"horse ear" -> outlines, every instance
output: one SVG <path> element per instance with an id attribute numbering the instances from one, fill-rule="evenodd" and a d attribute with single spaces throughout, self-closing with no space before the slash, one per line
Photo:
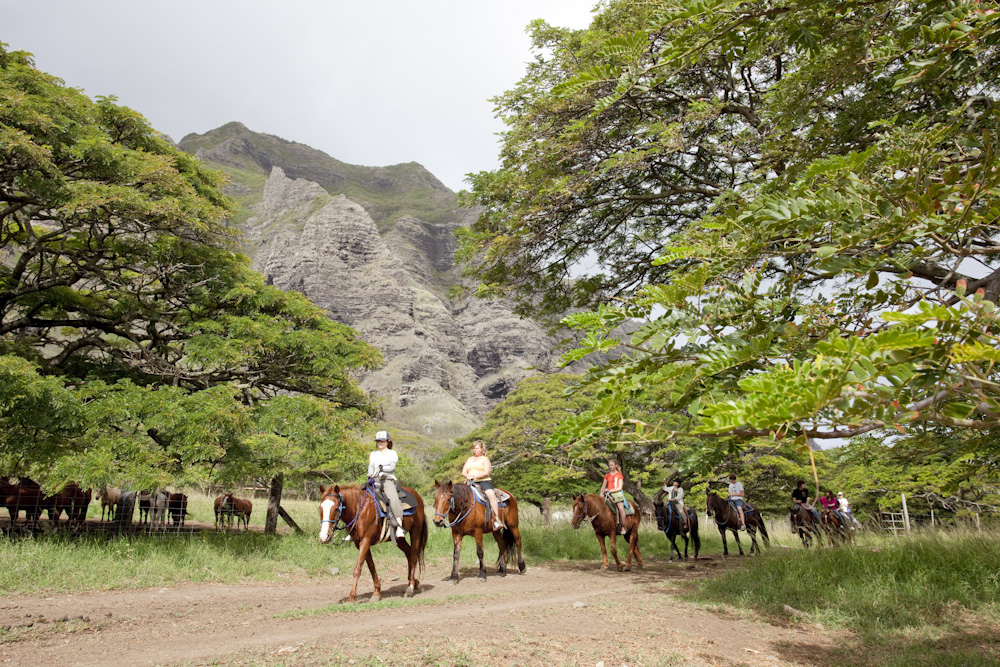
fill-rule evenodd
<path id="1" fill-rule="evenodd" d="M 454 486 L 452 481 L 448 481 L 448 482 L 445 486 L 445 487 L 447 491 L 451 491 L 453 489 L 453 485 Z"/>
<path id="2" fill-rule="evenodd" d="M 339 494 L 341 490 L 340 489 L 339 484 L 337 485 L 335 485 L 333 489 L 333 492 Z"/>
<path id="3" fill-rule="evenodd" d="M 322 485 L 320 485 L 319 490 L 320 488 L 320 492 L 321 498 L 326 492 L 326 488 Z"/>
<path id="4" fill-rule="evenodd" d="M 439 482 L 435 479 L 434 482 L 434 487 L 436 490 L 440 488 L 441 486 Z"/>

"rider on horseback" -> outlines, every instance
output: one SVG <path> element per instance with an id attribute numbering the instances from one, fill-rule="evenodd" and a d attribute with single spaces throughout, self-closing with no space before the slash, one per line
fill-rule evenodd
<path id="1" fill-rule="evenodd" d="M 387 431 L 378 431 L 375 438 L 378 449 L 370 453 L 367 476 L 380 484 L 388 502 L 389 513 L 396 528 L 395 537 L 405 537 L 405 531 L 402 526 L 403 520 L 403 511 L 396 484 L 395 469 L 398 459 L 398 454 L 392 450 L 393 444 Z"/>
<path id="2" fill-rule="evenodd" d="M 473 444 L 473 455 L 467 459 L 463 467 L 462 474 L 470 485 L 475 482 L 488 498 L 492 512 L 494 530 L 500 530 L 503 526 L 500 519 L 497 496 L 490 477 L 492 467 L 490 459 L 486 456 L 486 448 L 483 440 L 476 440 Z"/>
<path id="3" fill-rule="evenodd" d="M 823 506 L 837 517 L 841 524 L 843 530 L 853 529 L 853 526 L 844 513 L 840 511 L 840 505 L 838 500 L 833 491 L 828 489 L 825 496 L 820 498 L 820 502 Z"/>
<path id="4" fill-rule="evenodd" d="M 746 530 L 744 509 L 743 504 L 745 496 L 745 491 L 743 485 L 737 481 L 737 477 L 735 473 L 730 473 L 729 477 L 728 500 L 739 512 L 740 525 L 739 529 L 744 531 Z"/>
<path id="5" fill-rule="evenodd" d="M 616 505 L 620 518 L 620 534 L 627 535 L 626 522 L 626 511 L 624 505 L 625 499 L 623 490 L 624 480 L 624 476 L 618 469 L 618 465 L 616 459 L 608 459 L 609 472 L 604 477 L 599 493 L 603 497 L 610 497 L 611 501 Z"/>
<path id="6" fill-rule="evenodd" d="M 682 526 L 685 531 L 689 530 L 688 517 L 684 507 L 684 503 L 683 499 L 684 493 L 683 489 L 679 480 L 675 479 L 671 487 L 668 492 L 668 501 L 670 506 L 675 509 L 681 518 Z"/>
<path id="7" fill-rule="evenodd" d="M 792 498 L 795 503 L 809 511 L 816 523 L 820 523 L 820 513 L 810 503 L 811 498 L 804 480 L 800 479 L 797 482 L 797 488 L 792 493 Z"/>

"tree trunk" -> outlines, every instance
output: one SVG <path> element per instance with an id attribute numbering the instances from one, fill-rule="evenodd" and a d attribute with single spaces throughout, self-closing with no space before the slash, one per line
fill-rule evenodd
<path id="1" fill-rule="evenodd" d="M 277 523 L 284 479 L 283 473 L 279 473 L 274 476 L 271 481 L 267 511 L 264 530 L 265 534 L 272 535 L 276 534 Z"/>
<path id="2" fill-rule="evenodd" d="M 304 533 L 303 529 L 299 526 L 287 512 L 279 505 L 278 506 L 277 511 L 281 518 L 291 527 L 298 533 Z"/>
<path id="3" fill-rule="evenodd" d="M 547 496 L 543 498 L 542 511 L 543 527 L 549 527 L 551 520 L 551 499 Z"/>

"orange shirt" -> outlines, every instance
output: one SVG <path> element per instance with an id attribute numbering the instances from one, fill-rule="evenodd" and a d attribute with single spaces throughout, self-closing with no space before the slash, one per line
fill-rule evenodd
<path id="1" fill-rule="evenodd" d="M 619 471 L 607 473 L 604 477 L 607 487 L 607 491 L 612 492 L 621 491 L 624 483 L 624 475 Z"/>

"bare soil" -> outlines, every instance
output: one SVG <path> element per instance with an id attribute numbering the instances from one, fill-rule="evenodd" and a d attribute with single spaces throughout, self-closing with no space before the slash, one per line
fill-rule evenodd
<path id="1" fill-rule="evenodd" d="M 404 601 L 405 564 L 401 561 L 383 573 L 383 602 L 366 605 L 373 589 L 367 571 L 363 572 L 356 605 L 338 605 L 350 589 L 350 572 L 286 584 L 204 585 L 38 597 L 8 598 L 0 601 L 0 662 L 15 665 L 106 666 L 189 665 L 492 665 L 630 665 L 765 665 L 808 664 L 834 646 L 834 638 L 810 628 L 773 626 L 744 614 L 699 607 L 676 597 L 693 577 L 704 576 L 727 564 L 702 560 L 677 565 L 653 564 L 642 570 L 601 572 L 595 564 L 553 564 L 530 566 L 524 575 L 495 576 L 491 567 L 487 581 L 476 579 L 476 570 L 466 570 L 456 586 L 442 580 L 449 568 L 443 563 L 429 565 L 416 598 Z"/>

